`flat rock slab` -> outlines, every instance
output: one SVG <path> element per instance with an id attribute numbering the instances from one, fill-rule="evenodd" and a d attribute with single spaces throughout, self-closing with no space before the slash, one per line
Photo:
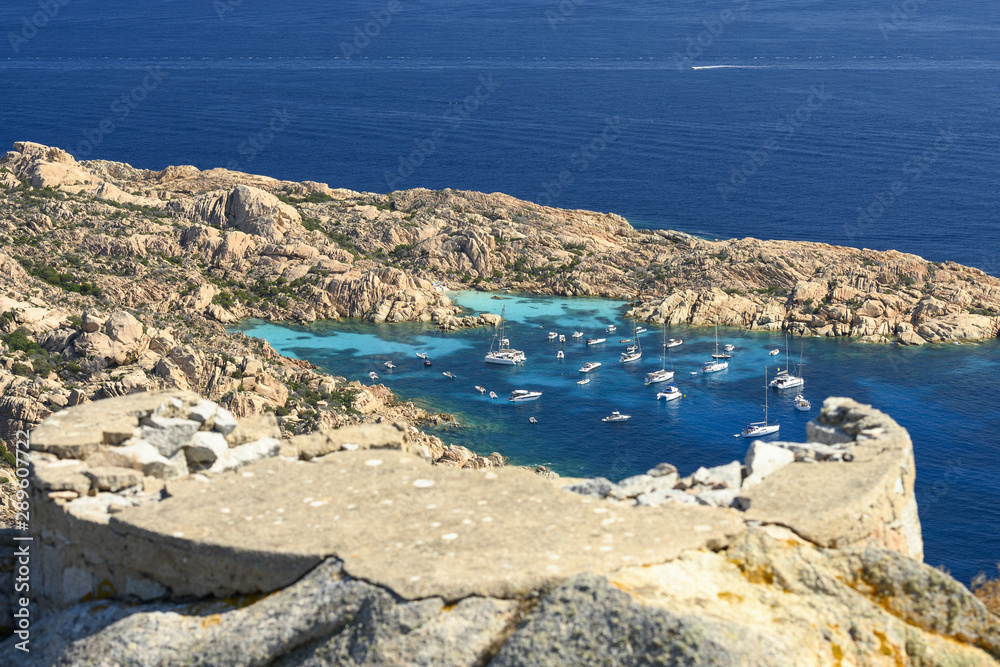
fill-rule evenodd
<path id="1" fill-rule="evenodd" d="M 139 417 L 150 413 L 175 398 L 189 406 L 196 405 L 201 398 L 195 393 L 182 391 L 169 391 L 154 393 L 138 393 L 108 401 L 98 401 L 75 406 L 54 414 L 33 430 L 31 434 L 31 446 L 33 450 L 52 453 L 61 458 L 84 459 L 104 445 L 118 445 L 132 437 L 139 424 Z"/>
<path id="2" fill-rule="evenodd" d="M 629 507 L 569 493 L 530 472 L 512 468 L 482 471 L 460 471 L 431 466 L 417 456 L 394 450 L 340 452 L 313 464 L 270 458 L 207 482 L 189 478 L 168 484 L 171 498 L 116 514 L 110 524 L 114 532 L 154 545 L 162 543 L 188 554 L 192 565 L 203 558 L 224 559 L 227 567 L 153 572 L 161 583 L 176 590 L 190 590 L 192 585 L 214 591 L 251 592 L 261 589 L 254 561 L 266 560 L 276 568 L 288 567 L 287 577 L 272 570 L 270 580 L 283 586 L 298 578 L 307 566 L 332 556 L 342 559 L 347 574 L 390 588 L 406 600 L 438 596 L 451 601 L 475 595 L 503 598 L 525 597 L 581 572 L 605 573 L 626 566 L 662 563 L 688 549 L 721 548 L 745 529 L 741 516 L 732 510 L 706 507 Z M 191 581 L 224 576 L 225 581 Z"/>

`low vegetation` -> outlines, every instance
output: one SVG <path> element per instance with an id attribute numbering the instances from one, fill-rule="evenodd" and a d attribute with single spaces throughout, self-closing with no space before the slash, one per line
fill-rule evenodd
<path id="1" fill-rule="evenodd" d="M 972 582 L 971 590 L 976 597 L 995 615 L 1000 616 L 1000 579 L 996 579 L 990 580 L 984 573 L 980 573 Z M 1000 570 L 1000 564 L 997 569 Z"/>

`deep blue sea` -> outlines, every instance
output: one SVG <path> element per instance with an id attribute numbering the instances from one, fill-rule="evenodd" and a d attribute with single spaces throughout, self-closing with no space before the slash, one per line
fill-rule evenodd
<path id="1" fill-rule="evenodd" d="M 345 0 L 334 5 L 300 0 L 57 0 L 9 0 L 0 6 L 0 146 L 26 139 L 64 147 L 80 159 L 104 158 L 155 169 L 174 164 L 230 168 L 372 192 L 420 186 L 502 192 L 547 204 L 621 213 L 637 226 L 672 228 L 706 236 L 799 239 L 914 252 L 930 260 L 957 260 L 1000 276 L 1000 4 L 993 0 L 840 0 L 675 0 L 669 3 L 598 0 Z M 507 411 L 466 395 L 484 343 L 479 332 L 442 335 L 417 328 L 337 324 L 338 347 L 353 330 L 355 351 L 318 353 L 301 340 L 299 352 L 354 378 L 358 358 L 425 340 L 461 374 L 453 389 L 401 365 L 391 383 L 403 394 L 461 414 L 478 429 L 454 433 L 454 441 L 499 448 L 504 428 L 521 428 L 530 409 L 544 410 L 534 431 L 517 430 L 516 450 L 504 451 L 522 462 L 549 462 L 566 474 L 630 473 L 662 458 L 683 465 L 739 458 L 743 446 L 731 436 L 756 405 L 757 352 L 775 342 L 744 335 L 742 359 L 726 376 L 685 386 L 690 398 L 616 430 L 617 440 L 590 419 L 608 409 L 598 376 L 578 401 L 574 382 L 564 390 L 557 365 L 524 313 L 517 326 L 533 361 L 523 372 L 548 387 L 544 402 Z M 994 344 L 919 351 L 874 349 L 842 341 L 805 341 L 810 394 L 844 393 L 873 402 L 916 431 L 921 511 L 930 562 L 949 566 L 963 581 L 1000 559 L 997 348 Z M 622 374 L 624 408 L 648 401 Z M 520 381 L 519 370 L 492 369 L 503 390 Z M 789 412 L 781 430 L 788 438 L 802 418 Z M 555 300 L 538 314 L 548 328 Z M 626 370 L 606 367 L 601 382 Z M 589 427 L 582 443 L 576 425 Z"/>

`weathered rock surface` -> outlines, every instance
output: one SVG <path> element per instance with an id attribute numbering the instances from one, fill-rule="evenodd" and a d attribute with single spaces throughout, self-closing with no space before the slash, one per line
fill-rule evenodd
<path id="1" fill-rule="evenodd" d="M 552 209 L 500 194 L 416 189 L 383 195 L 336 190 L 318 183 L 293 183 L 219 169 L 202 172 L 185 166 L 152 171 L 104 161 L 78 163 L 64 150 L 20 142 L 0 163 L 13 177 L 26 179 L 34 188 L 53 187 L 57 196 L 39 212 L 23 213 L 16 193 L 7 196 L 10 232 L 35 231 L 37 244 L 9 248 L 20 259 L 47 262 L 94 284 L 112 303 L 164 313 L 178 310 L 220 322 L 252 316 L 305 322 L 349 316 L 378 322 L 435 321 L 444 329 L 489 324 L 481 318 L 456 316 L 458 310 L 437 287 L 463 285 L 489 290 L 506 287 L 562 295 L 596 295 L 627 299 L 641 293 L 631 313 L 650 322 L 713 324 L 826 336 L 850 336 L 866 342 L 898 341 L 903 344 L 993 338 L 1000 332 L 1000 281 L 978 270 L 953 263 L 932 263 L 913 255 L 801 242 L 740 239 L 710 241 L 672 230 L 636 230 L 620 215 Z M 195 287 L 183 295 L 166 286 L 165 275 Z M 209 266 L 243 288 L 217 287 Z M 118 221 L 122 206 L 136 217 L 125 234 Z M 79 254 L 97 258 L 88 268 L 75 260 Z M 73 198 L 76 206 L 69 208 L 60 196 Z M 86 219 L 87 234 L 78 233 Z"/>
<path id="2" fill-rule="evenodd" d="M 595 480 L 566 484 L 575 494 L 525 469 L 455 470 L 428 464 L 422 442 L 406 427 L 378 423 L 299 437 L 283 445 L 269 436 L 276 427 L 273 417 L 257 417 L 232 427 L 213 404 L 192 394 L 172 393 L 107 399 L 59 412 L 42 425 L 32 467 L 34 600 L 38 607 L 31 634 L 37 648 L 24 664 L 384 665 L 601 664 L 988 665 L 1000 657 L 1000 622 L 960 583 L 906 555 L 919 555 L 919 524 L 878 527 L 911 505 L 913 469 L 908 435 L 886 415 L 847 399 L 828 399 L 809 432 L 816 442 L 750 446 L 747 466 L 759 480 L 747 488 L 740 462 L 699 470 L 683 480 L 669 463 L 621 481 Z M 152 428 L 175 456 L 199 463 L 205 472 L 163 482 L 133 469 L 108 466 L 116 451 L 142 444 L 163 459 L 161 451 L 137 438 Z M 830 490 L 807 501 L 781 475 L 801 465 L 825 474 L 806 483 L 812 493 L 822 481 Z M 229 473 L 218 463 L 245 449 L 266 457 Z M 738 494 L 746 510 L 706 506 L 711 495 Z M 676 494 L 693 500 L 653 507 L 642 499 Z M 773 467 L 779 449 L 796 459 Z M 14 636 L 0 650 L 12 656 Z"/>

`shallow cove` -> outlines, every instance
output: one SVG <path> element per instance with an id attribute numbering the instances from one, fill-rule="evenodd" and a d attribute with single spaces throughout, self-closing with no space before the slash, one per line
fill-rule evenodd
<path id="1" fill-rule="evenodd" d="M 543 464 L 566 476 L 603 476 L 616 480 L 668 460 L 687 475 L 701 465 L 716 465 L 743 458 L 748 442 L 734 436 L 747 422 L 763 420 L 765 365 L 770 379 L 785 363 L 784 335 L 719 328 L 719 343 L 736 345 L 728 370 L 709 375 L 692 375 L 714 350 L 713 330 L 683 326 L 667 328 L 667 337 L 683 338 L 684 344 L 670 350 L 676 383 L 686 397 L 669 403 L 654 398 L 661 385 L 644 386 L 644 374 L 661 366 L 661 331 L 654 327 L 639 336 L 644 356 L 636 363 L 619 365 L 620 339 L 632 337 L 632 323 L 624 318 L 624 304 L 607 300 L 508 295 L 498 300 L 488 293 L 456 292 L 449 296 L 472 312 L 498 312 L 505 306 L 510 345 L 527 353 L 527 363 L 517 367 L 486 365 L 483 360 L 494 332 L 484 328 L 446 333 L 429 324 L 375 324 L 354 320 L 297 325 L 247 321 L 231 328 L 266 340 L 282 354 L 311 361 L 329 372 L 368 384 L 371 370 L 400 397 L 432 410 L 455 413 L 462 428 L 437 432 L 446 443 L 460 444 L 481 453 L 499 451 L 521 466 Z M 945 566 L 966 583 L 979 571 L 993 572 L 1000 555 L 1000 389 L 994 379 L 1000 367 L 1000 342 L 930 346 L 920 349 L 865 345 L 842 339 L 792 338 L 789 343 L 793 368 L 801 355 L 806 397 L 814 404 L 809 414 L 796 411 L 792 403 L 796 390 L 767 391 L 770 420 L 781 423 L 780 433 L 768 439 L 804 441 L 805 423 L 816 415 L 824 397 L 849 396 L 886 412 L 912 433 L 917 464 L 917 495 L 928 563 Z M 516 387 L 543 391 L 539 401 L 514 404 L 505 399 Z M 627 423 L 601 423 L 614 409 L 633 416 Z M 601 368 L 585 375 L 578 370 L 585 361 L 601 361 Z M 567 335 L 566 344 L 547 340 L 549 330 Z M 584 338 L 600 334 L 608 342 L 587 347 Z M 497 401 L 478 393 L 475 384 L 498 393 Z M 434 365 L 426 368 L 415 352 L 426 352 Z M 390 359 L 398 366 L 391 372 L 382 364 Z M 572 331 L 583 331 L 586 337 L 572 340 Z M 619 329 L 612 334 L 603 330 L 613 322 Z M 575 384 L 585 376 L 592 380 L 585 386 Z M 566 359 L 555 358 L 561 348 Z"/>

